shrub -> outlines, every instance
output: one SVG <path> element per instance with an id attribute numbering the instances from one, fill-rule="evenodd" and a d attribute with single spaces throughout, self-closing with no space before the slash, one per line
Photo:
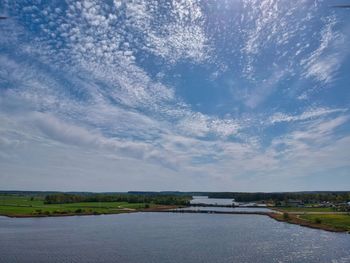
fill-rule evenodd
<path id="1" fill-rule="evenodd" d="M 79 208 L 80 209 L 76 209 L 75 212 L 76 213 L 82 213 L 83 211 L 83 210 Z"/>
<path id="2" fill-rule="evenodd" d="M 283 218 L 287 220 L 289 219 L 289 214 L 287 213 L 283 213 Z"/>
<path id="3" fill-rule="evenodd" d="M 315 218 L 314 221 L 316 224 L 321 224 L 322 222 L 323 221 L 319 218 Z"/>

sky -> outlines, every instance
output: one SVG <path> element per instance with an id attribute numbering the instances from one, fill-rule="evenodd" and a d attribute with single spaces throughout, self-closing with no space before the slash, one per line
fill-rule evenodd
<path id="1" fill-rule="evenodd" d="M 116 191 L 140 190 L 223 191 L 291 191 L 318 190 L 350 190 L 350 9 L 333 7 L 338 4 L 350 4 L 348 0 L 338 1 L 210 0 L 202 1 L 166 0 L 109 1 L 36 0 L 26 1 L 0 0 L 0 15 L 8 18 L 0 21 L 0 190 Z"/>

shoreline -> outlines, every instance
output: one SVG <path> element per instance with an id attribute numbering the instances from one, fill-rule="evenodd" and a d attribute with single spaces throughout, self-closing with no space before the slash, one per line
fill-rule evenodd
<path id="1" fill-rule="evenodd" d="M 134 209 L 124 209 L 126 210 L 121 209 L 117 211 L 114 213 L 96 213 L 92 212 L 86 213 L 75 213 L 55 214 L 16 214 L 12 215 L 6 214 L 1 214 L 0 212 L 0 216 L 2 216 L 10 218 L 39 218 L 54 217 L 58 217 L 79 216 L 88 216 L 109 215 L 113 215 L 130 213 L 145 212 L 163 212 L 170 209 L 184 208 L 181 206 L 170 205 L 168 206 L 161 206 L 152 208 Z"/>
<path id="2" fill-rule="evenodd" d="M 322 223 L 318 224 L 310 221 L 304 220 L 299 218 L 297 214 L 296 215 L 290 214 L 288 219 L 283 218 L 283 215 L 275 213 L 268 213 L 266 215 L 275 220 L 281 222 L 298 225 L 301 226 L 315 229 L 327 231 L 329 232 L 346 233 L 350 234 L 350 231 L 346 229 L 338 228 L 323 224 Z"/>
<path id="3" fill-rule="evenodd" d="M 281 222 L 298 225 L 304 227 L 332 232 L 341 233 L 350 233 L 350 231 L 346 229 L 338 228 L 327 225 L 321 223 L 319 224 L 299 218 L 297 214 L 289 214 L 288 212 L 289 218 L 283 218 L 283 214 L 281 210 L 271 208 L 277 212 L 261 212 L 237 211 L 233 212 L 221 211 L 216 211 L 186 210 L 180 211 L 172 210 L 170 209 L 184 208 L 180 206 L 161 206 L 159 207 L 150 208 L 135 210 L 121 210 L 115 213 L 78 213 L 56 214 L 42 214 L 34 215 L 24 214 L 12 215 L 0 214 L 0 216 L 11 218 L 34 218 L 57 217 L 80 216 L 88 216 L 109 215 L 113 215 L 131 213 L 146 212 L 156 212 L 179 213 L 186 213 L 209 214 L 225 214 L 248 215 L 260 215 L 267 216 L 272 219 Z"/>

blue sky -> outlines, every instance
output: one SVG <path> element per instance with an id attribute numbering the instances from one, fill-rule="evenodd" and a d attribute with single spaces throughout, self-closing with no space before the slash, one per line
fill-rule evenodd
<path id="1" fill-rule="evenodd" d="M 331 7 L 347 1 L 276 1 L 270 0 L 214 1 L 92 1 L 4 1 L 0 2 L 0 14 L 9 18 L 0 22 L 0 189 L 108 191 L 151 190 L 255 191 L 340 190 L 349 190 L 350 182 L 350 93 L 349 89 L 350 77 L 350 10 Z"/>

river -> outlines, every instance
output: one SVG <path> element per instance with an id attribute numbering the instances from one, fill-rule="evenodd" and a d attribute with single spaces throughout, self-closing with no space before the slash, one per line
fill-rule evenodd
<path id="1" fill-rule="evenodd" d="M 350 262 L 350 234 L 328 232 L 275 221 L 267 216 L 257 215 L 238 215 L 163 213 L 131 213 L 129 214 L 90 216 L 56 217 L 40 218 L 12 218 L 0 217 L 0 263 L 19 262 L 121 262 L 136 263 L 144 262 L 148 263 L 187 262 L 196 263 L 257 262 L 261 263 L 280 262 Z"/>

